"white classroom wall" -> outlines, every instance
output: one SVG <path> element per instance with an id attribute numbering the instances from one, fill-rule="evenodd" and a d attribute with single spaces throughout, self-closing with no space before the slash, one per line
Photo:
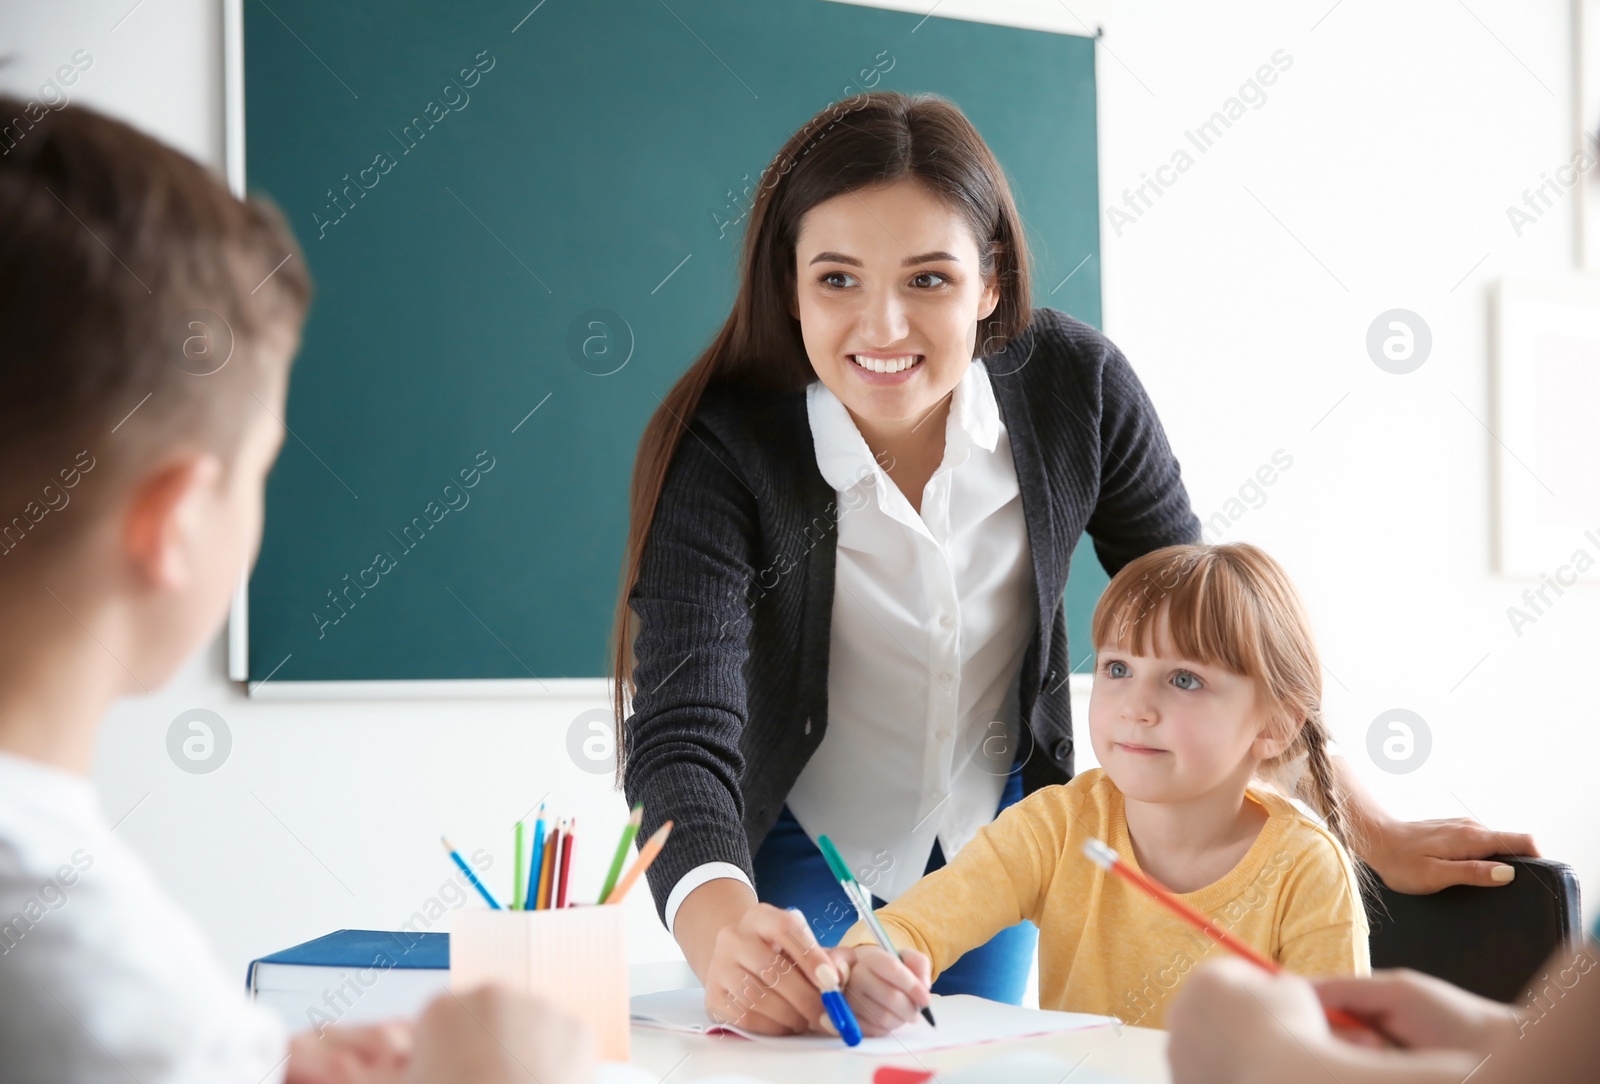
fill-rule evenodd
<path id="1" fill-rule="evenodd" d="M 1381 800 L 1408 818 L 1475 816 L 1495 828 L 1533 831 L 1544 852 L 1574 864 L 1589 895 L 1600 893 L 1599 710 L 1591 681 L 1600 651 L 1600 588 L 1579 585 L 1518 637 L 1505 614 L 1527 584 L 1491 574 L 1490 406 L 1488 288 L 1503 275 L 1561 273 L 1572 267 L 1573 194 L 1516 235 L 1505 209 L 1572 156 L 1571 12 L 1565 0 L 1125 2 L 1072 7 L 1107 28 L 1099 56 L 1102 207 L 1114 207 L 1279 49 L 1293 61 L 1254 107 L 1130 222 L 1102 221 L 1105 328 L 1131 358 L 1159 409 L 1199 513 L 1208 519 L 1280 449 L 1292 459 L 1259 503 L 1212 540 L 1250 539 L 1286 563 L 1310 605 L 1327 667 L 1327 717 Z M 94 772 L 107 814 L 206 930 L 240 979 L 250 958 L 341 927 L 395 927 L 438 892 L 450 872 L 435 840 L 445 830 L 466 850 L 499 847 L 503 879 L 507 825 L 542 795 L 577 817 L 589 841 L 612 838 L 626 813 L 608 778 L 580 772 L 566 754 L 567 724 L 597 701 L 374 700 L 258 703 L 227 680 L 220 636 L 162 692 L 121 704 L 108 722 Z M 71 97 L 128 119 L 221 169 L 223 128 L 220 6 L 203 0 L 86 0 L 0 7 L 0 87 L 29 95 L 79 48 L 94 58 Z M 1380 312 L 1401 306 L 1423 314 L 1433 331 L 1433 357 L 1406 377 L 1381 372 L 1365 353 L 1367 327 Z M 1433 732 L 1432 756 L 1412 774 L 1386 775 L 1365 754 L 1368 724 L 1394 706 L 1418 711 Z M 168 724 L 192 707 L 223 715 L 234 740 L 228 763 L 210 775 L 181 773 L 166 752 Z M 643 891 L 632 897 L 632 955 L 643 962 L 676 955 Z M 1062 4 L 990 0 L 989 10 L 1079 30 Z M 580 856 L 580 876 L 599 880 L 599 846 Z"/>

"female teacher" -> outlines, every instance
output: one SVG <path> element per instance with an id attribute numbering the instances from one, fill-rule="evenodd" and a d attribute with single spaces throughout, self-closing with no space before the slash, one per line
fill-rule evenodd
<path id="1" fill-rule="evenodd" d="M 1073 546 L 1087 529 L 1108 573 L 1149 550 L 1199 539 L 1199 526 L 1154 408 L 1122 353 L 1096 330 L 1053 309 L 1033 307 L 1025 232 L 1000 165 L 962 112 L 937 96 L 876 92 L 838 102 L 794 134 L 763 173 L 744 240 L 737 299 L 719 335 L 662 401 L 638 447 L 615 646 L 619 763 L 628 802 L 644 802 L 643 838 L 668 818 L 676 828 L 648 876 L 659 912 L 705 987 L 708 1013 L 769 1034 L 815 1029 L 822 1012 L 814 972 L 855 917 L 814 842 L 829 835 L 860 882 L 888 901 L 960 848 L 1003 807 L 1074 774 L 1063 593 Z M 1410 824 L 1389 819 L 1341 766 L 1352 818 L 1369 840 L 1361 856 L 1393 887 L 1426 892 L 1457 882 L 1493 884 L 1488 854 L 1534 850 L 1528 837 L 1493 834 L 1467 820 Z M 1020 1002 L 1038 932 L 1025 922 L 972 951 L 941 975 L 935 990 Z"/>

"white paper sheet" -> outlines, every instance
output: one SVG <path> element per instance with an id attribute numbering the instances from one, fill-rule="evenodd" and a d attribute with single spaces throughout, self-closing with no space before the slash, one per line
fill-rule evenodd
<path id="1" fill-rule="evenodd" d="M 836 1037 L 817 1035 L 769 1036 L 711 1022 L 704 1009 L 704 990 L 695 988 L 642 995 L 630 999 L 631 1020 L 637 1025 L 695 1034 L 732 1033 L 759 1042 L 801 1049 L 844 1051 L 878 1057 L 943 1049 L 1113 1025 L 1117 1020 L 1110 1016 L 1026 1009 L 969 995 L 934 996 L 930 1007 L 939 1025 L 935 1028 L 920 1018 L 884 1037 L 866 1038 L 856 1047 L 847 1047 Z"/>

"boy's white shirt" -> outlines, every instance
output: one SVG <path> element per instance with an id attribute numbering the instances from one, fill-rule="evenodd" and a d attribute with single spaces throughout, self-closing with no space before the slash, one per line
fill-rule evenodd
<path id="1" fill-rule="evenodd" d="M 288 1039 L 282 1022 L 248 1001 L 242 977 L 226 977 L 197 925 L 164 893 L 142 861 L 110 832 L 88 779 L 0 751 L 0 1076 L 9 1084 L 40 1082 L 172 1084 L 279 1084 L 285 1072 Z"/>

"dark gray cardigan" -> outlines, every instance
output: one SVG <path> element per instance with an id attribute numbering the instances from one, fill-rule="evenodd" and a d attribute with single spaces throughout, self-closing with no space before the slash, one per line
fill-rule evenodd
<path id="1" fill-rule="evenodd" d="M 829 647 L 838 518 L 835 493 L 818 471 L 803 392 L 779 393 L 715 384 L 706 393 L 667 473 L 630 605 L 637 618 L 635 694 L 624 734 L 626 800 L 645 804 L 641 841 L 669 818 L 676 823 L 668 843 L 647 874 L 659 913 L 680 877 L 703 862 L 725 861 L 752 873 L 751 857 L 777 817 L 795 780 L 826 732 Z M 1036 586 L 1037 624 L 1021 668 L 1025 792 L 1068 781 L 1073 775 L 1073 741 L 1067 680 L 1070 668 L 1063 601 L 1070 555 L 1086 529 L 1101 564 L 1112 574 L 1138 555 L 1174 543 L 1199 541 L 1200 527 L 1152 404 L 1125 358 L 1099 331 L 1056 310 L 1038 307 L 1025 334 L 986 362 L 1018 476 Z"/>

